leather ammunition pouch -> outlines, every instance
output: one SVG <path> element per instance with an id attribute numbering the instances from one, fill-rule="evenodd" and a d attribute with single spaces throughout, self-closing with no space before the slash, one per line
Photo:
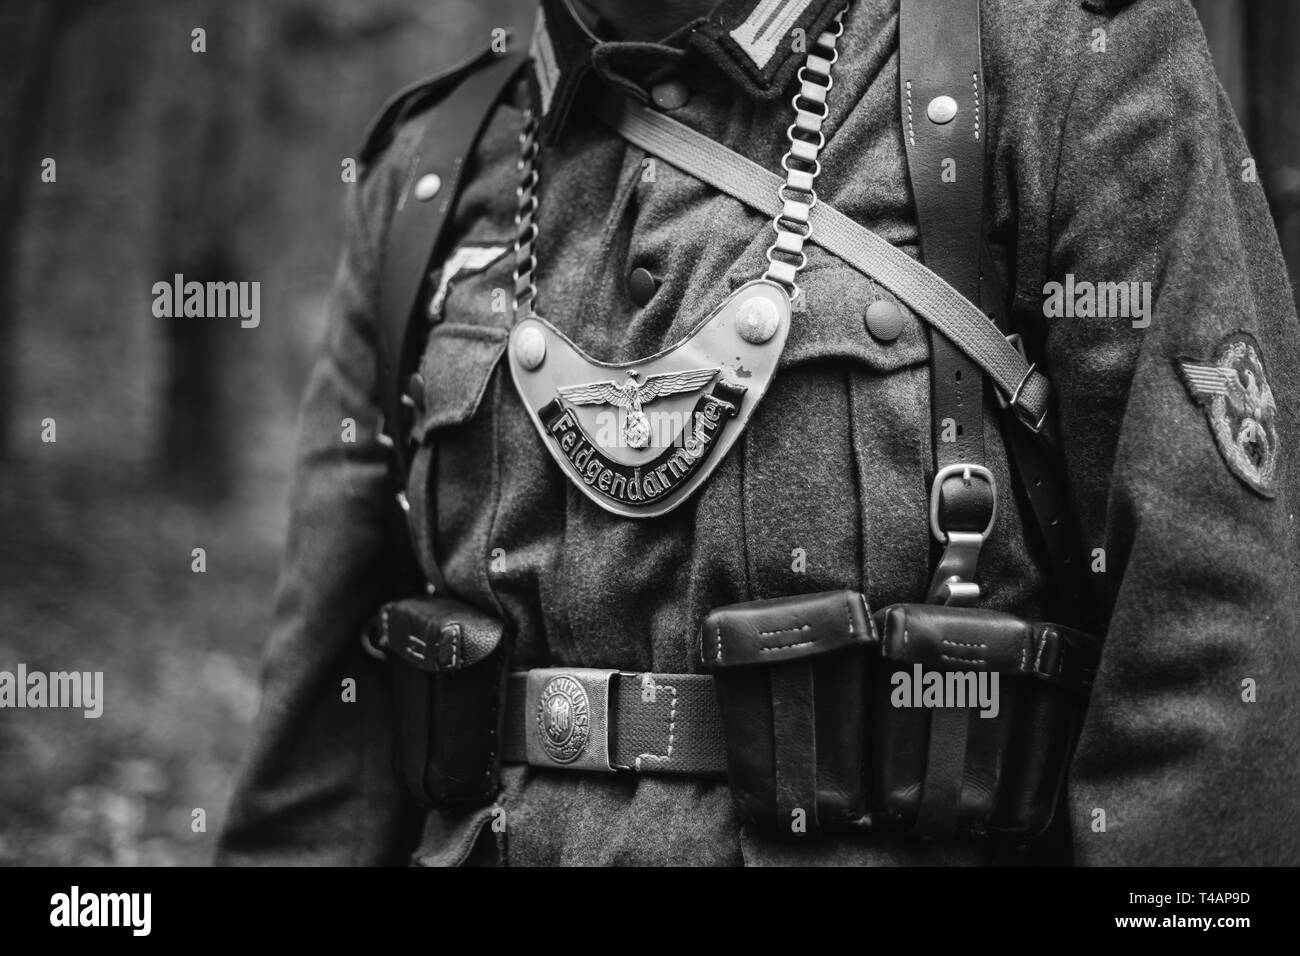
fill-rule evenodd
<path id="1" fill-rule="evenodd" d="M 1032 623 L 998 611 L 919 604 L 900 604 L 883 609 L 875 618 L 880 640 L 878 665 L 871 676 L 874 719 L 872 770 L 874 806 L 891 824 L 926 836 L 946 836 L 958 831 L 1036 836 L 1047 830 L 1060 795 L 1100 654 L 1100 641 L 1080 631 L 1051 624 Z M 929 707 L 935 697 L 951 706 Z"/>
<path id="2" fill-rule="evenodd" d="M 502 623 L 454 599 L 424 596 L 386 604 L 379 613 L 375 644 L 391 657 L 396 711 L 396 761 L 398 773 L 410 795 L 429 806 L 486 801 L 498 790 L 508 644 Z"/>
<path id="3" fill-rule="evenodd" d="M 708 614 L 701 631 L 701 658 L 714 677 L 722 719 L 730 783 L 737 811 L 743 819 L 785 828 L 788 833 L 793 815 L 803 811 L 809 831 L 837 824 L 852 824 L 865 816 L 867 808 L 863 762 L 869 705 L 866 693 L 872 633 L 866 602 L 860 593 L 845 591 L 732 605 Z"/>
<path id="4" fill-rule="evenodd" d="M 797 819 L 810 832 L 862 825 L 925 836 L 1004 834 L 1027 839 L 1042 834 L 1053 817 L 1101 648 L 1096 639 L 1069 628 L 1027 622 L 1002 612 L 921 604 L 897 604 L 871 615 L 857 592 L 828 593 L 721 607 L 707 617 L 701 633 L 701 660 L 714 674 L 727 750 L 728 773 L 739 816 L 788 834 Z"/>

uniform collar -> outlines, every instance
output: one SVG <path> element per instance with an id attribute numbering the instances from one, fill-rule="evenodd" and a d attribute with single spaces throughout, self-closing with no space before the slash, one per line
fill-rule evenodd
<path id="1" fill-rule="evenodd" d="M 804 38 L 817 37 L 844 5 L 846 0 L 724 0 L 708 15 L 687 23 L 657 43 L 605 40 L 610 32 L 600 24 L 589 30 L 566 0 L 541 0 L 531 46 L 532 68 L 536 99 L 541 111 L 541 141 L 554 142 L 570 111 L 577 92 L 591 71 L 644 96 L 643 82 L 670 70 L 694 51 L 704 56 L 732 80 L 743 94 L 762 101 L 776 98 L 788 85 L 805 54 L 809 42 L 796 42 L 800 29 Z"/>

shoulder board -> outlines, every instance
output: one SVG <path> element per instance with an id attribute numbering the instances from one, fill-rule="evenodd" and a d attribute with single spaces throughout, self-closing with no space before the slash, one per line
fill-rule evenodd
<path id="1" fill-rule="evenodd" d="M 358 155 L 361 162 L 368 165 L 389 145 L 397 128 L 408 118 L 437 104 L 463 79 L 498 58 L 489 45 L 485 46 L 459 65 L 411 84 L 400 90 L 387 101 L 369 125 Z"/>

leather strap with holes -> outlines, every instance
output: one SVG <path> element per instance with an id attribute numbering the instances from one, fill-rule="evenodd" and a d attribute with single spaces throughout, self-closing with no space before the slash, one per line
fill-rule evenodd
<path id="1" fill-rule="evenodd" d="M 982 247 L 985 174 L 979 0 L 901 0 L 899 18 L 900 108 L 906 154 L 918 220 L 922 261 L 971 302 L 979 302 L 979 252 Z M 932 439 L 936 473 L 951 466 L 984 466 L 984 380 L 979 368 L 943 334 L 930 329 Z M 954 715 L 938 714 L 930 721 L 924 782 L 915 830 L 927 836 L 950 836 L 957 828 L 966 755 L 965 713 Z M 977 532 L 989 524 L 995 490 L 989 482 L 965 480 L 959 472 L 944 480 L 938 491 L 939 526 L 946 531 Z"/>
<path id="2" fill-rule="evenodd" d="M 904 0 L 899 10 L 900 104 L 907 159 L 920 232 L 922 261 L 971 302 L 979 302 L 979 251 L 982 243 L 985 175 L 978 0 Z M 936 470 L 956 463 L 984 464 L 983 377 L 978 367 L 943 334 L 931 329 L 931 388 Z"/>

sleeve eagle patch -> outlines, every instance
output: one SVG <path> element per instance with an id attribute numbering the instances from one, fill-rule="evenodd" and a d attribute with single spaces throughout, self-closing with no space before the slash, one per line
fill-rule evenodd
<path id="1" fill-rule="evenodd" d="M 1276 474 L 1279 450 L 1276 426 L 1277 408 L 1264 368 L 1258 343 L 1248 333 L 1236 332 L 1221 340 L 1210 359 L 1177 358 L 1175 363 L 1193 400 L 1205 410 L 1207 422 L 1218 448 L 1230 471 L 1257 494 L 1270 499 L 1276 496 Z"/>

